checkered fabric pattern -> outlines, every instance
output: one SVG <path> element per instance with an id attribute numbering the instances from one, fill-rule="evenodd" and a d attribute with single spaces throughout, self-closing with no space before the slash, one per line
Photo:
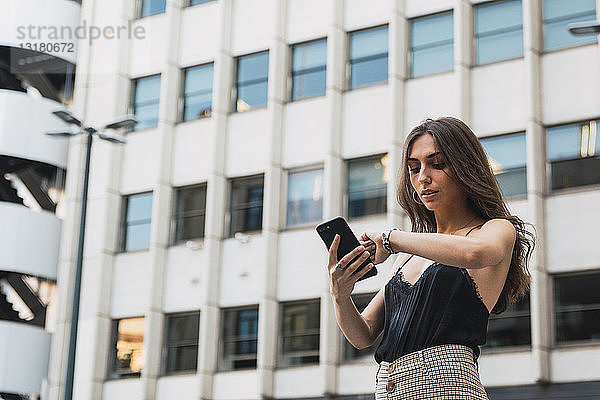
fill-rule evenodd
<path id="1" fill-rule="evenodd" d="M 478 368 L 473 351 L 470 347 L 456 344 L 447 344 L 432 347 L 410 353 L 403 356 L 391 363 L 384 361 L 380 363 L 376 379 L 376 400 L 422 399 L 424 400 L 439 399 L 458 400 L 462 399 L 475 400 L 489 400 L 479 377 Z"/>

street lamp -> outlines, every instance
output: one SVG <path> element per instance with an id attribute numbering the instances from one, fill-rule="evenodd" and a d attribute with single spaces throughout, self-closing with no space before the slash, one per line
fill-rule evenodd
<path id="1" fill-rule="evenodd" d="M 82 197 L 78 243 L 75 274 L 69 346 L 64 396 L 65 400 L 72 400 L 74 370 L 79 308 L 84 241 L 86 213 L 91 149 L 93 136 L 97 134 L 100 139 L 122 144 L 126 142 L 125 138 L 110 132 L 106 132 L 106 130 L 114 130 L 124 128 L 130 129 L 138 122 L 134 115 L 126 115 L 106 125 L 99 131 L 95 128 L 90 126 L 86 126 L 78 119 L 71 114 L 69 110 L 62 108 L 51 112 L 56 116 L 65 122 L 79 128 L 50 131 L 46 132 L 47 135 L 54 137 L 70 137 L 83 133 L 87 134 L 87 142 L 84 179 Z"/>
<path id="2" fill-rule="evenodd" d="M 570 32 L 577 35 L 596 34 L 600 34 L 600 21 L 597 20 L 593 21 L 587 21 L 568 24 L 568 28 Z"/>

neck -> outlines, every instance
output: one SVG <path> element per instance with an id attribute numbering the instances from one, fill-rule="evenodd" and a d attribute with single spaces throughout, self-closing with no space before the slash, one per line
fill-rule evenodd
<path id="1" fill-rule="evenodd" d="M 464 228 L 478 224 L 481 219 L 474 213 L 470 210 L 454 210 L 450 213 L 442 214 L 436 212 L 435 214 L 437 229 L 437 233 L 444 234 L 452 234 Z"/>

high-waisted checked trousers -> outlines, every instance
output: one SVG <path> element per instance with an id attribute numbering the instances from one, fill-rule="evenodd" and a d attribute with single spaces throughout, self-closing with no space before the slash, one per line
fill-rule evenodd
<path id="1" fill-rule="evenodd" d="M 479 377 L 478 367 L 473 351 L 470 347 L 456 344 L 446 344 L 432 347 L 410 353 L 403 356 L 392 362 L 381 361 L 376 378 L 376 400 L 423 399 L 447 399 L 458 400 L 462 399 L 477 400 L 489 400 Z"/>

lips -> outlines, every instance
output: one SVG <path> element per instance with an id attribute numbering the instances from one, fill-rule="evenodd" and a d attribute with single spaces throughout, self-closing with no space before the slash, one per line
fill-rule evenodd
<path id="1" fill-rule="evenodd" d="M 421 192 L 421 194 L 422 196 L 427 195 L 434 193 L 436 193 L 439 191 L 435 191 L 428 189 L 427 189 Z"/>

